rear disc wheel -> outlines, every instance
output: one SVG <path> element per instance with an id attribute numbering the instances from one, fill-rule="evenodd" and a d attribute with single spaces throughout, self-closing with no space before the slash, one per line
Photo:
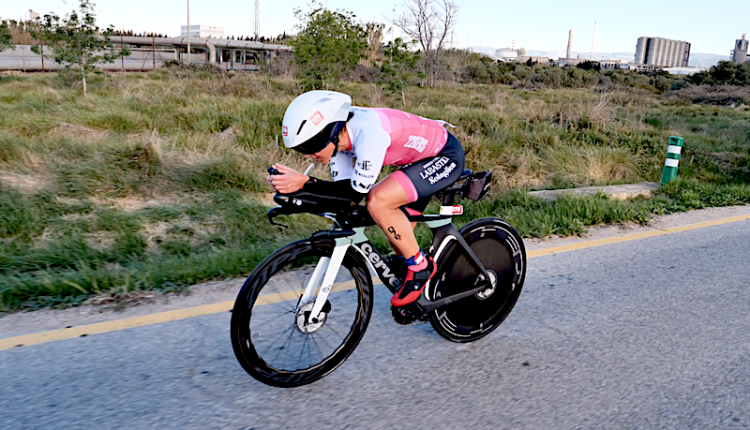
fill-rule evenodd
<path id="1" fill-rule="evenodd" d="M 467 298 L 458 301 L 430 313 L 430 322 L 437 333 L 449 340 L 456 342 L 471 342 L 487 335 L 499 326 L 507 317 L 518 300 L 525 279 L 526 265 L 525 249 L 521 236 L 510 224 L 503 220 L 489 218 L 473 221 L 459 230 L 461 234 L 488 272 L 490 285 L 487 289 Z M 438 271 L 430 284 L 426 293 L 428 299 L 435 300 L 461 292 L 478 285 L 485 279 L 473 267 L 454 240 L 437 259 Z"/>

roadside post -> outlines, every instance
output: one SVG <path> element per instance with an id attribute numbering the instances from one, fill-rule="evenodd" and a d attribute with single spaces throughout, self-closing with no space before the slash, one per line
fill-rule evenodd
<path id="1" fill-rule="evenodd" d="M 663 186 L 677 176 L 679 163 L 684 143 L 684 139 L 676 136 L 670 136 L 666 157 L 661 180 L 661 185 Z"/>

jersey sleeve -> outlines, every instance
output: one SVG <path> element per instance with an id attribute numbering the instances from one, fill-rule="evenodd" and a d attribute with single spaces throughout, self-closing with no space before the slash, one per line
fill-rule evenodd
<path id="1" fill-rule="evenodd" d="M 384 129 L 376 129 L 372 130 L 368 130 L 368 133 L 361 133 L 357 136 L 359 140 L 354 144 L 356 164 L 354 166 L 351 181 L 352 187 L 357 191 L 361 193 L 368 193 L 376 182 L 382 169 L 386 154 L 391 142 L 390 136 Z"/>
<path id="2" fill-rule="evenodd" d="M 335 157 L 331 158 L 330 165 L 331 174 L 334 182 L 351 179 L 353 172 L 353 166 L 354 160 L 352 156 L 339 151 Z"/>

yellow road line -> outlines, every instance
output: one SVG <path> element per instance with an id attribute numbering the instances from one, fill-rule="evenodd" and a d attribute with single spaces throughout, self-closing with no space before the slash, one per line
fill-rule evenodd
<path id="1" fill-rule="evenodd" d="M 702 222 L 683 226 L 679 226 L 630 234 L 616 237 L 578 242 L 571 244 L 533 250 L 527 252 L 527 258 L 531 258 L 583 249 L 636 240 L 688 231 L 742 221 L 750 220 L 750 214 Z"/>
<path id="2" fill-rule="evenodd" d="M 233 308 L 234 301 L 224 302 L 134 317 L 74 327 L 0 339 L 0 351 L 12 348 L 29 346 L 44 343 L 116 331 L 174 321 L 223 312 L 227 312 Z M 267 304 L 296 299 L 302 294 L 302 289 L 260 296 L 255 303 L 262 304 Z M 348 281 L 334 285 L 331 291 L 336 292 L 355 289 L 354 281 Z M 373 278 L 373 284 L 381 283 L 377 278 Z"/>
<path id="3" fill-rule="evenodd" d="M 110 332 L 151 325 L 229 311 L 233 306 L 233 301 L 224 302 L 111 321 L 91 324 L 82 326 L 0 339 L 0 351 L 18 347 L 22 347 L 85 336 Z M 586 241 L 560 246 L 538 249 L 527 252 L 527 258 L 532 258 L 590 248 L 693 230 L 748 220 L 750 220 L 750 214 L 687 225 L 667 228 L 602 239 Z M 291 291 L 261 296 L 257 299 L 259 304 L 268 304 L 298 298 L 301 290 Z M 333 291 L 339 291 L 350 290 L 354 288 L 354 281 L 350 281 L 334 285 Z M 378 278 L 373 277 L 373 284 L 380 284 Z"/>

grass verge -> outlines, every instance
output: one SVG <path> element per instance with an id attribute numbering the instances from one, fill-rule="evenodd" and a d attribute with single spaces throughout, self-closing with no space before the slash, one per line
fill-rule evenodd
<path id="1" fill-rule="evenodd" d="M 265 184 L 265 168 L 276 161 L 304 170 L 308 161 L 275 145 L 283 110 L 298 92 L 295 82 L 242 75 L 171 74 L 164 70 L 153 73 L 96 77 L 87 98 L 47 76 L 18 77 L 0 81 L 0 235 L 0 311 L 78 304 L 91 294 L 149 290 L 175 291 L 200 281 L 245 275 L 271 250 L 326 226 L 328 222 L 308 216 L 297 216 L 285 232 L 266 223 L 268 191 Z M 644 222 L 654 215 L 705 207 L 750 203 L 750 112 L 744 108 L 687 104 L 684 99 L 664 98 L 642 91 L 595 89 L 540 91 L 497 85 L 455 85 L 435 89 L 409 88 L 396 98 L 368 84 L 345 84 L 344 90 L 361 106 L 390 106 L 451 122 L 467 153 L 467 168 L 495 171 L 494 191 L 480 203 L 466 203 L 466 213 L 458 222 L 488 215 L 508 218 L 526 237 L 583 234 L 588 226 L 605 223 Z M 618 202 L 599 197 L 543 203 L 526 195 L 527 190 L 658 181 L 669 135 L 681 135 L 686 141 L 678 179 L 652 198 Z M 378 246 L 387 247 L 385 237 L 373 228 L 372 237 Z M 418 232 L 423 245 L 431 239 L 424 226 Z M 323 179 L 329 176 L 321 165 L 312 172 Z"/>

